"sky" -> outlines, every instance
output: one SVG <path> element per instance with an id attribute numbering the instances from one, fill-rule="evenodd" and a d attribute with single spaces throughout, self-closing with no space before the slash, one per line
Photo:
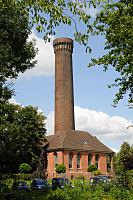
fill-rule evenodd
<path id="1" fill-rule="evenodd" d="M 129 144 L 133 144 L 133 127 L 127 128 L 129 126 L 133 123 L 133 114 L 131 109 L 126 106 L 126 99 L 127 97 L 118 104 L 117 108 L 115 108 L 111 105 L 115 94 L 117 90 L 115 88 L 109 89 L 108 85 L 114 82 L 115 77 L 119 76 L 112 67 L 106 72 L 103 71 L 102 67 L 98 66 L 90 68 L 87 67 L 88 63 L 90 62 L 91 58 L 100 56 L 104 54 L 104 39 L 101 37 L 95 37 L 90 39 L 89 43 L 93 50 L 92 54 L 86 53 L 86 52 L 84 47 L 75 42 L 74 41 L 73 60 L 73 67 L 74 89 L 75 118 L 76 130 L 87 131 L 98 138 L 102 142 L 117 153 L 120 148 L 121 144 L 126 140 Z M 18 78 L 14 83 L 15 95 L 11 101 L 11 102 L 18 103 L 25 106 L 30 105 L 37 106 L 39 110 L 43 112 L 47 118 L 46 122 L 47 134 L 48 135 L 52 134 L 54 130 L 54 67 L 54 62 L 53 39 L 60 37 L 68 37 L 73 39 L 73 32 L 71 27 L 64 26 L 60 26 L 56 31 L 57 31 L 56 37 L 51 37 L 51 43 L 45 43 L 42 36 L 38 35 L 36 31 L 33 31 L 29 38 L 30 41 L 32 37 L 36 39 L 36 46 L 39 50 L 36 57 L 37 63 L 35 67 L 31 70 L 27 70 L 24 74 L 20 74 Z"/>

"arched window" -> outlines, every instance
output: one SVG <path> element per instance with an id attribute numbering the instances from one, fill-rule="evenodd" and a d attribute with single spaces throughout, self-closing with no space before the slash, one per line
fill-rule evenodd
<path id="1" fill-rule="evenodd" d="M 80 168 L 80 166 L 81 154 L 79 153 L 77 153 L 77 168 Z"/>
<path id="2" fill-rule="evenodd" d="M 111 170 L 111 155 L 108 154 L 106 157 L 107 163 L 107 172 L 110 172 Z"/>
<path id="3" fill-rule="evenodd" d="M 88 154 L 88 165 L 91 165 L 92 163 L 92 154 Z"/>
<path id="4" fill-rule="evenodd" d="M 95 155 L 95 164 L 97 167 L 98 170 L 99 160 L 100 156 L 99 155 Z"/>
<path id="5" fill-rule="evenodd" d="M 73 166 L 73 153 L 71 151 L 69 154 L 69 168 L 72 168 Z"/>
<path id="6" fill-rule="evenodd" d="M 58 163 L 58 155 L 56 151 L 54 154 L 54 165 L 55 167 Z"/>

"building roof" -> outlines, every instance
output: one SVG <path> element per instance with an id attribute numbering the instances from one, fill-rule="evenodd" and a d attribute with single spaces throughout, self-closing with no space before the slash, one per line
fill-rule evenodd
<path id="1" fill-rule="evenodd" d="M 48 143 L 48 147 L 47 151 L 51 151 L 66 150 L 86 151 L 95 152 L 113 153 L 114 152 L 102 143 L 94 136 L 93 136 L 89 133 L 84 131 L 70 130 L 66 130 L 68 131 L 58 132 L 58 134 L 54 135 L 47 136 Z M 45 144 L 44 145 L 45 147 Z"/>

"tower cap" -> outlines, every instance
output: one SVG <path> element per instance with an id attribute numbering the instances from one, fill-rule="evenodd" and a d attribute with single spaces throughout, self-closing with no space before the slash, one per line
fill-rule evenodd
<path id="1" fill-rule="evenodd" d="M 72 54 L 73 50 L 73 40 L 69 38 L 58 38 L 54 40 L 53 43 L 54 50 L 55 54 L 57 52 L 71 52 Z"/>
<path id="2" fill-rule="evenodd" d="M 53 47 L 55 44 L 62 43 L 69 43 L 73 44 L 73 40 L 71 38 L 67 38 L 65 37 L 63 38 L 56 38 L 53 42 Z"/>

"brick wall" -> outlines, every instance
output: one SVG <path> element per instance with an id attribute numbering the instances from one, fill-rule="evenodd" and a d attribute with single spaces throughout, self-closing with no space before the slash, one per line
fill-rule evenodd
<path id="1" fill-rule="evenodd" d="M 69 169 L 69 153 L 71 153 L 67 151 L 61 152 L 63 151 L 59 151 L 57 152 L 58 158 L 58 164 L 64 163 L 64 164 L 66 168 L 66 176 L 70 178 L 71 178 L 72 174 L 74 177 L 83 176 L 86 178 L 89 178 L 91 175 L 92 174 L 87 172 L 88 164 L 88 152 L 80 152 L 81 156 L 80 163 L 80 168 L 77 168 L 77 152 L 75 151 L 71 152 L 73 153 L 73 158 L 72 167 L 73 168 Z M 59 175 L 55 172 L 54 154 L 53 152 L 49 152 L 47 156 L 48 161 L 48 165 L 47 169 L 48 173 L 48 178 L 51 178 Z M 106 154 L 102 153 L 100 153 L 100 154 L 96 153 L 100 156 L 98 166 L 99 169 L 102 174 L 106 174 L 107 173 L 107 169 Z M 92 153 L 92 164 L 95 164 L 95 153 Z"/>

